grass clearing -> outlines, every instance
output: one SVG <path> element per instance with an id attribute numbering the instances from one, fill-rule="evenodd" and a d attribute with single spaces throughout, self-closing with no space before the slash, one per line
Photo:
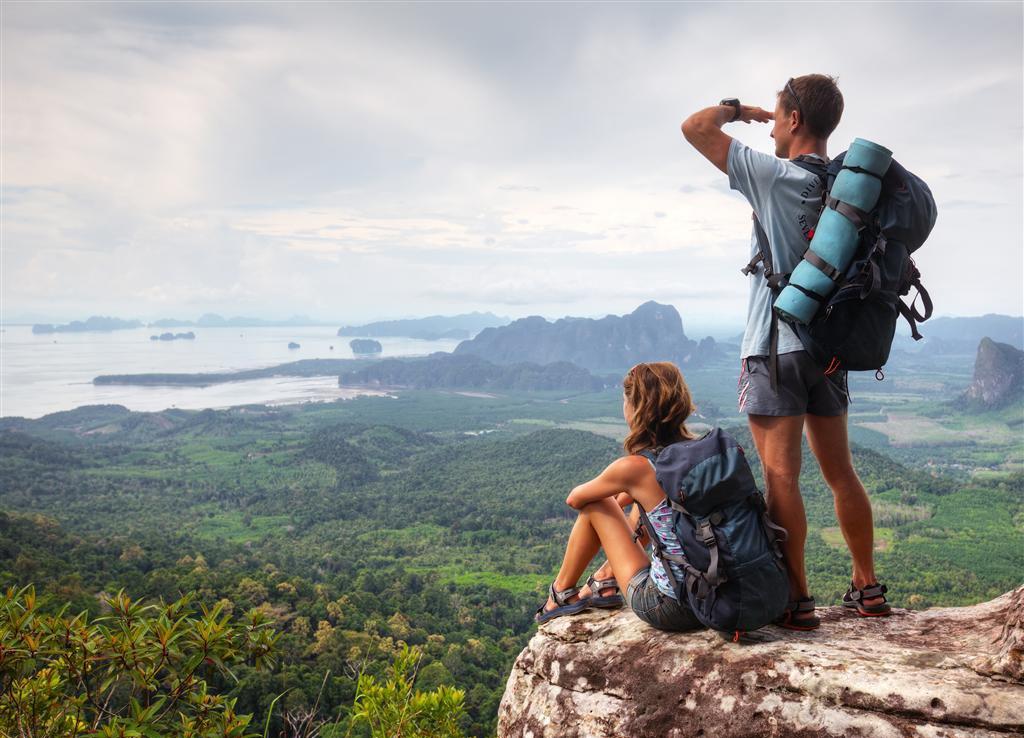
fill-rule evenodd
<path id="1" fill-rule="evenodd" d="M 272 516 L 252 516 L 247 520 L 243 512 L 221 512 L 213 517 L 206 518 L 197 523 L 194 532 L 200 538 L 225 540 L 234 543 L 256 542 L 271 534 L 288 532 L 291 522 L 290 517 L 282 515 Z"/>
<path id="2" fill-rule="evenodd" d="M 589 421 L 574 421 L 572 422 L 560 424 L 558 427 L 566 429 L 584 431 L 611 438 L 618 440 L 622 440 L 626 434 L 626 429 L 623 423 L 612 423 Z"/>
<path id="3" fill-rule="evenodd" d="M 860 423 L 860 427 L 879 432 L 887 436 L 891 444 L 898 446 L 922 446 L 953 445 L 963 443 L 964 439 L 962 432 L 949 429 L 933 419 L 908 413 L 889 412 L 887 421 Z"/>
<path id="4" fill-rule="evenodd" d="M 894 539 L 894 533 L 892 528 L 876 527 L 874 530 L 874 551 L 881 553 L 891 550 Z M 839 550 L 846 550 L 846 543 L 841 531 L 838 527 L 826 527 L 819 530 L 822 539 L 829 547 Z"/>
<path id="5" fill-rule="evenodd" d="M 551 579 L 551 575 L 528 573 L 506 574 L 493 571 L 480 571 L 468 570 L 456 564 L 450 564 L 439 566 L 409 566 L 408 571 L 424 574 L 436 574 L 443 584 L 454 584 L 459 587 L 484 586 L 503 589 L 517 595 L 535 593 L 542 590 Z"/>

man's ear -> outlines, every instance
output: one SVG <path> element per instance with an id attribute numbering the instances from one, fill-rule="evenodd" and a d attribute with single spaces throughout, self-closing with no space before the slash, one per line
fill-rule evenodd
<path id="1" fill-rule="evenodd" d="M 796 133 L 797 129 L 802 123 L 799 112 L 800 111 L 794 110 L 789 113 L 790 129 L 790 133 Z"/>

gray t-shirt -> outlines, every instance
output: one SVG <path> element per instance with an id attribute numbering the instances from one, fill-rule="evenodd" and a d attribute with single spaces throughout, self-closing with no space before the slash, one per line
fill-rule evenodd
<path id="1" fill-rule="evenodd" d="M 730 187 L 744 195 L 764 228 L 771 248 L 774 270 L 780 273 L 790 273 L 798 264 L 809 242 L 808 235 L 816 225 L 820 208 L 823 183 L 819 177 L 791 162 L 753 149 L 734 139 L 728 153 L 727 165 Z M 770 327 L 773 296 L 764 277 L 762 268 L 749 276 L 750 286 L 747 320 L 740 358 L 769 354 Z M 785 323 L 779 322 L 778 354 L 802 350 L 803 346 L 794 332 Z M 750 253 L 752 258 L 759 250 L 753 224 Z"/>

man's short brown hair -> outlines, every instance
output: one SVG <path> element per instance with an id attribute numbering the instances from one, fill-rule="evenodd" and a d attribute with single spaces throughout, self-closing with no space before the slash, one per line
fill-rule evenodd
<path id="1" fill-rule="evenodd" d="M 820 138 L 827 138 L 839 124 L 844 108 L 843 97 L 833 77 L 820 74 L 810 74 L 791 79 L 778 94 L 784 110 L 788 113 L 797 110 L 800 114 L 801 120 L 811 134 Z"/>

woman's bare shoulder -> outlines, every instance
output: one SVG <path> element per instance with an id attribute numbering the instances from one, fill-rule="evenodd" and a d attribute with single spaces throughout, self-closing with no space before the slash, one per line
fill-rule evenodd
<path id="1" fill-rule="evenodd" d="M 637 454 L 633 454 L 618 458 L 608 466 L 606 471 L 622 476 L 624 480 L 637 481 L 644 479 L 653 473 L 652 467 L 649 461 L 644 457 Z"/>

